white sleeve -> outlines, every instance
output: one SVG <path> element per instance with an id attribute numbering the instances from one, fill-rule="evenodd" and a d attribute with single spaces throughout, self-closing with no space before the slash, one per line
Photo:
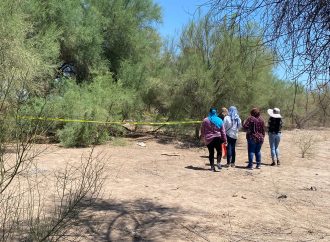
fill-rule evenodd
<path id="1" fill-rule="evenodd" d="M 240 129 L 242 126 L 241 120 L 242 119 L 238 118 L 238 125 L 237 129 Z"/>
<path id="2" fill-rule="evenodd" d="M 224 127 L 226 131 L 228 130 L 230 123 L 229 125 L 229 120 L 227 115 L 224 119 Z"/>

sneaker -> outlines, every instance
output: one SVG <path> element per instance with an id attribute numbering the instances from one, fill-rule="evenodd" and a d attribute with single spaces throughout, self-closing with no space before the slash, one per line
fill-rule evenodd
<path id="1" fill-rule="evenodd" d="M 214 166 L 211 166 L 210 170 L 214 172 L 216 172 L 216 170 Z"/>
<path id="2" fill-rule="evenodd" d="M 253 170 L 253 167 L 248 165 L 246 168 L 250 170 Z"/>
<path id="3" fill-rule="evenodd" d="M 275 166 L 276 164 L 274 160 L 271 164 L 271 166 Z"/>
<path id="4" fill-rule="evenodd" d="M 217 166 L 220 171 L 222 168 L 221 163 L 217 163 Z"/>
<path id="5" fill-rule="evenodd" d="M 280 165 L 280 161 L 278 159 L 277 161 L 277 165 L 279 166 Z M 275 162 L 274 161 L 274 163 L 275 163 Z"/>
<path id="6" fill-rule="evenodd" d="M 256 169 L 261 169 L 260 165 L 258 165 L 257 164 Z"/>
<path id="7" fill-rule="evenodd" d="M 231 163 L 231 167 L 235 167 L 235 163 Z"/>

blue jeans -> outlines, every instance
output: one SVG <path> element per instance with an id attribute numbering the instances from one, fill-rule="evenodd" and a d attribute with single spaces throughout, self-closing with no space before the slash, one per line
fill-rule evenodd
<path id="1" fill-rule="evenodd" d="M 279 160 L 279 145 L 281 138 L 281 133 L 268 133 L 269 137 L 269 141 L 271 153 L 271 157 L 274 162 L 275 158 L 278 160 Z"/>
<path id="2" fill-rule="evenodd" d="M 249 139 L 247 140 L 248 144 L 248 167 L 252 167 L 253 165 L 253 161 L 254 155 L 256 156 L 256 160 L 257 166 L 260 166 L 261 162 L 261 148 L 263 143 L 256 143 L 253 139 Z"/>
<path id="3" fill-rule="evenodd" d="M 235 152 L 236 143 L 237 139 L 234 139 L 228 136 L 227 137 L 227 164 L 231 164 L 229 163 L 235 164 L 236 150 Z"/>

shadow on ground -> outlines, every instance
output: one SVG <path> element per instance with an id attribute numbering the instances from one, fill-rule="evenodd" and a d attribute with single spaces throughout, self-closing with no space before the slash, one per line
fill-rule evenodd
<path id="1" fill-rule="evenodd" d="M 79 216 L 79 222 L 76 226 L 83 226 L 86 234 L 91 241 L 143 241 L 178 240 L 197 240 L 202 238 L 208 240 L 203 234 L 208 230 L 184 220 L 184 215 L 188 213 L 181 208 L 175 207 L 169 207 L 142 199 L 133 201 L 124 201 L 120 203 L 110 200 L 99 200 L 91 207 L 86 207 L 85 211 Z"/>
<path id="2" fill-rule="evenodd" d="M 211 169 L 207 168 L 198 167 L 190 165 L 185 167 L 187 169 L 195 170 L 206 171 L 211 171 L 209 170 Z"/>
<path id="3" fill-rule="evenodd" d="M 157 142 L 161 144 L 174 144 L 177 149 L 197 148 L 205 147 L 204 146 L 200 141 L 195 139 L 191 137 L 182 137 L 182 138 L 167 136 L 159 136 L 159 135 L 155 137 Z"/>
<path id="4" fill-rule="evenodd" d="M 246 165 L 235 165 L 235 168 L 240 169 L 244 169 L 248 170 L 248 166 Z"/>

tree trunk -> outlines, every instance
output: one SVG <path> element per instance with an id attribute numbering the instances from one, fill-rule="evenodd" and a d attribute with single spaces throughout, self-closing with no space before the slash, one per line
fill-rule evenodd
<path id="1" fill-rule="evenodd" d="M 200 125 L 198 123 L 195 127 L 195 138 L 198 139 L 199 139 L 200 135 L 199 136 L 200 131 L 199 133 L 200 129 Z"/>

